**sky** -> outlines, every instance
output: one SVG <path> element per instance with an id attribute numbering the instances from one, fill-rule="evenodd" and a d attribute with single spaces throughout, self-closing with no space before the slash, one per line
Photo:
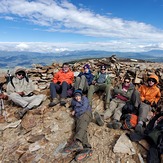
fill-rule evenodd
<path id="1" fill-rule="evenodd" d="M 163 50 L 163 0 L 0 0 L 0 50 L 11 51 L 18 51 L 41 52 L 45 53 L 52 52 L 59 52 L 67 50 L 71 51 L 78 50 L 97 50 L 127 52 L 141 52 L 153 50 Z"/>

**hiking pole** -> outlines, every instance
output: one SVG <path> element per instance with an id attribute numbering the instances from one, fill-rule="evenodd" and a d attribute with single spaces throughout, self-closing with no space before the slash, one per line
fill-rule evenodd
<path id="1" fill-rule="evenodd" d="M 0 100 L 0 115 L 2 115 L 2 110 L 4 110 L 4 102 L 2 98 Z M 0 89 L 0 95 L 2 92 L 2 86 Z"/>

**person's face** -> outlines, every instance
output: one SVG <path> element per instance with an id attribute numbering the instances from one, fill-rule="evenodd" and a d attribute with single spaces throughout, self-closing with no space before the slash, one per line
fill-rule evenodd
<path id="1" fill-rule="evenodd" d="M 16 75 L 19 80 L 23 79 L 25 77 L 25 73 L 23 72 L 18 72 Z"/>
<path id="2" fill-rule="evenodd" d="M 106 69 L 102 68 L 101 71 L 101 73 L 106 73 Z"/>
<path id="3" fill-rule="evenodd" d="M 124 81 L 124 85 L 127 86 L 131 85 L 130 84 L 130 80 L 129 79 L 125 79 Z"/>
<path id="4" fill-rule="evenodd" d="M 84 68 L 84 72 L 87 73 L 89 72 L 89 69 L 88 68 Z"/>
<path id="5" fill-rule="evenodd" d="M 149 86 L 153 86 L 156 82 L 156 80 L 152 78 L 149 78 L 148 80 L 148 84 Z"/>
<path id="6" fill-rule="evenodd" d="M 68 72 L 69 70 L 69 66 L 67 65 L 63 65 L 62 69 L 64 73 L 65 72 Z"/>
<path id="7" fill-rule="evenodd" d="M 81 95 L 78 94 L 76 95 L 75 96 L 76 101 L 79 101 L 77 102 L 81 101 Z"/>

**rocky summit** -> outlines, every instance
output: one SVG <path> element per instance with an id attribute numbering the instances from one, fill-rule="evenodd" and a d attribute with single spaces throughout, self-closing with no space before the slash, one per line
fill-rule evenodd
<path id="1" fill-rule="evenodd" d="M 74 162 L 74 153 L 70 154 L 66 154 L 61 152 L 64 146 L 71 141 L 74 129 L 74 119 L 70 115 L 70 104 L 71 98 L 67 99 L 66 107 L 58 105 L 51 108 L 47 107 L 50 101 L 49 96 L 49 85 L 53 77 L 53 74 L 61 68 L 61 64 L 55 63 L 49 66 L 33 65 L 33 68 L 28 69 L 28 75 L 37 85 L 35 92 L 37 94 L 42 93 L 46 95 L 47 97 L 40 107 L 29 111 L 21 120 L 17 118 L 16 114 L 21 108 L 12 104 L 11 101 L 3 100 L 4 106 L 0 120 L 0 162 L 5 163 L 65 163 Z M 137 143 L 129 140 L 125 133 L 129 133 L 130 131 L 118 129 L 120 130 L 108 129 L 106 121 L 104 126 L 98 126 L 93 120 L 89 126 L 88 131 L 90 144 L 92 145 L 93 151 L 92 157 L 85 161 L 87 163 L 131 163 L 146 162 L 148 146 L 147 142 L 144 140 Z M 107 70 L 112 80 L 112 87 L 121 82 L 126 72 L 132 79 L 134 84 L 138 86 L 142 83 L 146 82 L 148 75 L 155 72 L 159 77 L 160 82 L 159 86 L 162 94 L 159 106 L 162 110 L 163 106 L 163 63 L 152 63 L 144 62 L 132 59 L 117 59 L 115 55 L 108 58 L 84 60 L 77 62 L 71 62 L 71 67 L 76 76 L 82 70 L 84 63 L 89 63 L 94 74 L 98 69 L 99 65 L 103 64 L 107 65 Z M 94 94 L 93 101 L 93 112 L 97 110 L 100 114 L 104 112 L 104 107 L 103 94 L 99 92 L 100 93 Z M 5 75 L 4 71 L 0 76 L 0 82 L 5 94 L 6 84 Z"/>

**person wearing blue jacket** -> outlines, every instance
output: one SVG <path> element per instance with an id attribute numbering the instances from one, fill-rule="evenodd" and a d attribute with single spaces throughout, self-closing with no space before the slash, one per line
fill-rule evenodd
<path id="1" fill-rule="evenodd" d="M 74 87 L 76 91 L 78 89 L 79 89 L 83 91 L 84 92 L 86 92 L 89 88 L 89 87 L 92 83 L 94 76 L 91 71 L 90 68 L 90 67 L 87 63 L 86 66 L 85 64 L 83 68 L 84 70 L 84 71 L 79 73 L 79 74 L 76 78 Z"/>
<path id="2" fill-rule="evenodd" d="M 79 150 L 84 148 L 91 149 L 91 145 L 88 142 L 87 132 L 87 128 L 92 119 L 92 110 L 89 104 L 88 98 L 87 97 L 82 95 L 82 91 L 80 90 L 76 90 L 74 93 L 74 97 L 71 102 L 72 110 L 72 115 L 74 116 L 75 120 L 75 134 L 73 139 L 73 143 L 69 145 L 64 148 L 64 152 L 68 153 L 71 152 Z"/>

